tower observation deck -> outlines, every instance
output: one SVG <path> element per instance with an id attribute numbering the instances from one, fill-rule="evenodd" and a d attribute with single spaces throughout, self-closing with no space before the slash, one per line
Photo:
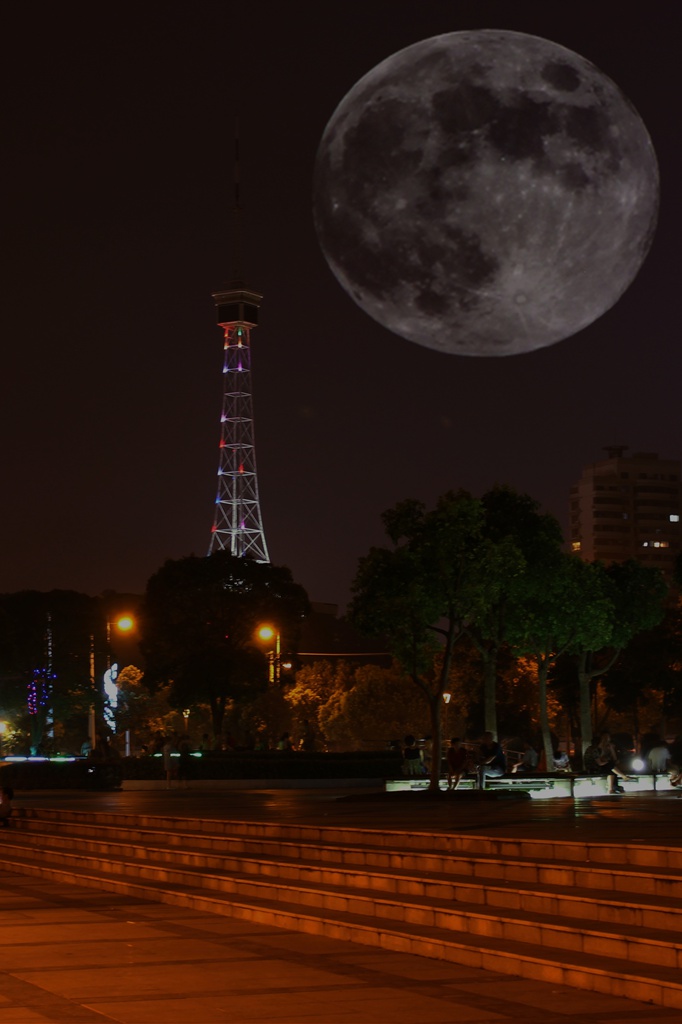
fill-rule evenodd
<path id="1" fill-rule="evenodd" d="M 236 557 L 249 557 L 261 562 L 269 562 L 259 502 L 253 422 L 253 409 L 251 379 L 251 329 L 257 326 L 261 295 L 246 288 L 238 281 L 226 289 L 213 294 L 217 312 L 217 322 L 224 332 L 223 396 L 217 498 L 208 555 L 220 550 L 226 550 Z"/>

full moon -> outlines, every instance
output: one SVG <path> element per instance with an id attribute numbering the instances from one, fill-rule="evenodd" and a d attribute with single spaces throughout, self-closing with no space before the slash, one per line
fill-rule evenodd
<path id="1" fill-rule="evenodd" d="M 342 287 L 367 314 L 395 334 L 429 348 L 460 355 L 505 356 L 549 346 L 580 331 L 612 307 L 634 279 L 648 251 L 655 228 L 658 205 L 658 169 L 652 143 L 637 111 L 612 81 L 586 59 L 551 41 L 511 31 L 481 30 L 438 35 L 393 54 L 358 81 L 336 108 L 323 134 L 316 159 L 314 181 L 314 220 L 322 252 Z"/>

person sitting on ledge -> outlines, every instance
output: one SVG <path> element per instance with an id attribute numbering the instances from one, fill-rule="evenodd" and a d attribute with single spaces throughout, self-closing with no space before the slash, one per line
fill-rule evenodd
<path id="1" fill-rule="evenodd" d="M 536 771 L 538 767 L 539 757 L 537 752 L 533 746 L 529 743 L 525 741 L 524 746 L 524 752 L 522 758 L 511 769 L 511 773 L 528 772 L 532 772 Z"/>
<path id="2" fill-rule="evenodd" d="M 667 774 L 672 757 L 670 750 L 666 743 L 661 740 L 659 740 L 649 751 L 647 755 L 648 764 L 651 770 L 655 774 Z"/>
<path id="3" fill-rule="evenodd" d="M 617 766 L 618 755 L 608 732 L 604 732 L 598 740 L 595 736 L 592 743 L 586 750 L 584 756 L 584 769 L 586 774 L 591 775 L 606 776 L 608 781 L 608 791 L 611 795 L 625 792 L 618 779 L 628 779 L 628 775 Z"/>
<path id="4" fill-rule="evenodd" d="M 480 749 L 480 756 L 478 770 L 478 779 L 479 789 L 485 789 L 485 781 L 487 777 L 498 777 L 504 775 L 506 771 L 506 757 L 500 744 L 495 740 L 492 732 L 485 732 L 483 738 Z"/>
<path id="5" fill-rule="evenodd" d="M 459 737 L 452 737 L 446 756 L 447 764 L 447 780 L 448 790 L 456 790 L 462 776 L 466 774 L 468 757 L 467 750 L 461 745 L 461 741 Z"/>
<path id="6" fill-rule="evenodd" d="M 412 776 L 423 775 L 423 765 L 421 751 L 414 736 L 409 734 L 404 737 L 403 760 L 403 769 L 405 775 Z"/>
<path id="7" fill-rule="evenodd" d="M 566 752 L 558 748 L 554 750 L 554 768 L 558 771 L 570 772 L 571 768 L 569 756 Z"/>

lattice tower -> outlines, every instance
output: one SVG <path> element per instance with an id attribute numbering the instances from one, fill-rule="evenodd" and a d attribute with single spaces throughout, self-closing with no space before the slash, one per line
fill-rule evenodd
<path id="1" fill-rule="evenodd" d="M 224 330 L 224 363 L 223 367 L 224 393 L 222 409 L 218 486 L 209 554 L 219 550 L 226 550 L 236 557 L 250 557 L 261 562 L 270 562 L 263 527 L 259 499 L 254 438 L 251 374 L 251 329 L 257 325 L 261 295 L 246 289 L 239 283 L 212 296 L 216 304 L 218 325 Z"/>

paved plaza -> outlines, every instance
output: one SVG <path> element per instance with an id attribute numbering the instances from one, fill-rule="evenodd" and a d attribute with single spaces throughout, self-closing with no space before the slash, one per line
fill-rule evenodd
<path id="1" fill-rule="evenodd" d="M 400 1021 L 520 1024 L 681 1023 L 680 1011 L 414 956 L 256 924 L 94 889 L 54 884 L 29 875 L 11 874 L 0 877 L 0 1015 L 4 1024 L 206 1024 L 280 1021 L 304 1024 L 396 1024 Z M 682 837 L 682 800 L 674 793 L 577 801 L 460 800 L 447 793 L 435 801 L 421 794 L 387 794 L 363 791 L 311 790 L 244 791 L 162 790 L 90 794 L 75 792 L 18 794 L 16 808 L 49 806 L 81 810 L 245 820 L 265 820 L 416 831 L 467 831 L 473 834 L 556 838 L 678 846 Z"/>

